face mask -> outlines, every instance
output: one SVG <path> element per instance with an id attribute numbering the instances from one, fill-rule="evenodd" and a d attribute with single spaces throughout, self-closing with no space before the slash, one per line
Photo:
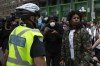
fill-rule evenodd
<path id="1" fill-rule="evenodd" d="M 56 26 L 55 25 L 55 22 L 51 22 L 50 25 L 52 27 Z"/>
<path id="2" fill-rule="evenodd" d="M 93 24 L 90 25 L 93 26 Z"/>
<path id="3" fill-rule="evenodd" d="M 38 19 L 34 18 L 34 20 L 32 20 L 32 23 L 35 28 L 37 23 L 38 23 Z"/>

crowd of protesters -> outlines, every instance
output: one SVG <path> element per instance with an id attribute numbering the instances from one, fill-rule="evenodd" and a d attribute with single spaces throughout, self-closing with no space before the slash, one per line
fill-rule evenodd
<path id="1" fill-rule="evenodd" d="M 36 25 L 37 28 L 40 29 L 40 30 L 44 37 L 44 39 L 43 41 L 46 53 L 46 58 L 47 66 L 91 66 L 91 64 L 95 66 L 100 66 L 100 23 L 98 22 L 82 22 L 82 16 L 81 12 L 77 11 L 71 11 L 66 18 L 66 20 L 59 22 L 58 17 L 54 15 L 46 17 L 42 17 L 42 16 L 38 19 L 38 23 Z M 14 13 L 10 13 L 12 14 L 10 16 L 5 18 L 6 19 L 0 18 L 0 66 L 6 65 L 4 64 L 6 63 L 2 61 L 7 61 L 5 60 L 6 54 L 6 49 L 8 48 L 8 44 L 9 36 L 12 30 L 18 26 L 19 24 L 20 26 L 19 17 L 18 19 Z"/>

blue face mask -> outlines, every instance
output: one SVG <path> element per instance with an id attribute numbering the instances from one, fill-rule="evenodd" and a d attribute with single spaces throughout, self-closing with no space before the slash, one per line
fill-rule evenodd
<path id="1" fill-rule="evenodd" d="M 41 28 L 42 23 L 42 19 L 40 18 L 36 21 L 38 21 L 36 24 L 37 28 Z"/>

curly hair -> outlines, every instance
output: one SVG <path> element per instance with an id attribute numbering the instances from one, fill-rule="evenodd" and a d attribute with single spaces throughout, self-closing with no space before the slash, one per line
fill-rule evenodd
<path id="1" fill-rule="evenodd" d="M 49 22 L 51 20 L 56 20 L 54 21 L 58 22 L 58 17 L 56 16 L 51 15 L 53 16 L 49 16 L 47 22 Z"/>
<path id="2" fill-rule="evenodd" d="M 80 23 L 82 20 L 82 15 L 80 11 L 73 11 L 69 12 L 69 13 L 67 17 L 67 20 L 70 22 L 73 16 L 73 15 L 77 14 L 80 18 Z"/>
<path id="3" fill-rule="evenodd" d="M 71 21 L 73 16 L 76 14 L 80 17 L 80 22 L 82 22 L 82 15 L 80 11 L 72 11 L 68 13 L 67 19 L 69 22 L 69 27 L 72 27 Z M 75 27 L 80 28 L 81 28 L 81 24 Z"/>

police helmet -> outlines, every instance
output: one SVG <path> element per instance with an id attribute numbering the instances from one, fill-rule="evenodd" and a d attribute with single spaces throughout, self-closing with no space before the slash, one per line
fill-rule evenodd
<path id="1" fill-rule="evenodd" d="M 16 8 L 16 16 L 19 17 L 23 18 L 27 18 L 31 16 L 40 16 L 40 11 L 39 13 L 40 9 L 36 4 L 31 3 L 27 3 L 23 5 Z"/>

